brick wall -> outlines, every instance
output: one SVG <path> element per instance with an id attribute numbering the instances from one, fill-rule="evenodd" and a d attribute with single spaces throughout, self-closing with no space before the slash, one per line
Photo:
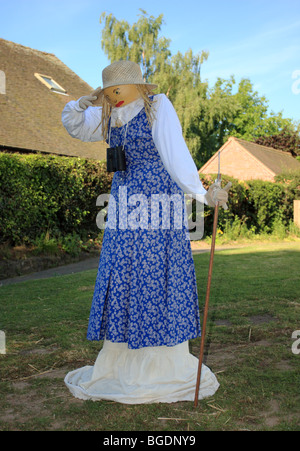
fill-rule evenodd
<path id="1" fill-rule="evenodd" d="M 274 181 L 274 177 L 270 171 L 261 163 L 257 160 L 244 149 L 234 140 L 230 140 L 223 148 L 221 152 L 221 174 L 228 175 L 240 180 L 244 180 L 259 179 L 267 181 Z M 217 156 L 202 170 L 199 171 L 207 175 L 211 173 L 216 174 L 218 171 L 218 157 Z"/>

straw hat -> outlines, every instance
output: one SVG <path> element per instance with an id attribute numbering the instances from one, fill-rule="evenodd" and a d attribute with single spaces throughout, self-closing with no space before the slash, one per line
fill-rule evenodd
<path id="1" fill-rule="evenodd" d="M 115 86 L 126 85 L 130 85 L 130 84 L 147 86 L 150 90 L 157 88 L 157 85 L 144 82 L 141 69 L 137 63 L 130 61 L 117 61 L 106 67 L 103 71 L 102 74 L 103 87 L 95 90 L 93 94 L 99 99 L 103 93 L 104 89 Z"/>

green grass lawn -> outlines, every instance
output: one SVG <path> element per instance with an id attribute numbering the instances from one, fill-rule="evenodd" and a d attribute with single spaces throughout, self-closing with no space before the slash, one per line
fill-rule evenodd
<path id="1" fill-rule="evenodd" d="M 96 272 L 90 271 L 72 275 L 5 286 L 0 287 L 0 329 L 6 333 L 6 354 L 0 356 L 0 430 L 61 430 L 146 431 L 261 430 L 299 430 L 299 381 L 300 355 L 292 352 L 292 332 L 300 330 L 299 295 L 300 246 L 299 242 L 258 245 L 216 252 L 214 264 L 205 350 L 205 362 L 217 376 L 221 386 L 214 397 L 200 401 L 196 410 L 191 402 L 129 406 L 106 401 L 96 402 L 76 400 L 65 387 L 63 380 L 67 372 L 82 366 L 93 365 L 102 343 L 90 343 L 85 338 Z M 209 258 L 207 253 L 194 255 L 198 284 L 200 308 L 204 305 Z M 190 351 L 198 356 L 200 345 L 200 339 L 190 341 Z"/>

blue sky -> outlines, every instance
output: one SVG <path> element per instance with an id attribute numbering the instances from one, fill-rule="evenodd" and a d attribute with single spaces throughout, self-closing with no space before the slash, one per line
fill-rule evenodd
<path id="1" fill-rule="evenodd" d="M 300 121 L 300 0 L 216 0 L 212 1 L 192 0 L 148 0 L 49 0 L 45 2 L 38 0 L 0 0 L 0 37 L 27 46 L 43 51 L 53 53 L 94 88 L 101 85 L 101 71 L 109 62 L 101 48 L 101 27 L 99 19 L 102 12 L 112 13 L 119 19 L 124 19 L 131 23 L 137 20 L 140 7 L 156 17 L 160 14 L 164 15 L 164 24 L 160 33 L 171 40 L 171 50 L 174 55 L 178 50 L 183 53 L 190 48 L 196 53 L 206 49 L 211 54 L 202 69 L 202 79 L 207 79 L 211 87 L 218 77 L 227 78 L 234 74 L 237 82 L 242 78 L 249 78 L 260 95 L 265 95 L 269 102 L 270 109 L 276 113 L 282 110 L 284 116 Z"/>

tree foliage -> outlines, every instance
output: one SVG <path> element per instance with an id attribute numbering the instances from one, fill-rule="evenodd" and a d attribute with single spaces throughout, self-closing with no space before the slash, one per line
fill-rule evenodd
<path id="1" fill-rule="evenodd" d="M 0 244 L 8 241 L 14 245 L 25 243 L 30 244 L 45 231 L 49 231 L 52 237 L 59 233 L 66 235 L 75 233 L 82 237 L 90 233 L 93 237 L 100 233 L 96 225 L 96 218 L 98 210 L 94 201 L 99 194 L 109 192 L 110 190 L 112 176 L 106 172 L 104 163 L 93 161 L 60 156 L 10 153 L 0 152 Z"/>
<path id="2" fill-rule="evenodd" d="M 285 129 L 278 134 L 276 134 L 269 136 L 262 136 L 256 139 L 255 143 L 262 145 L 291 153 L 295 157 L 300 155 L 300 137 L 298 132 L 292 131 L 287 130 L 289 129 Z"/>
<path id="3" fill-rule="evenodd" d="M 105 164 L 101 162 L 58 156 L 34 154 L 25 155 L 16 153 L 0 152 L 0 245 L 7 242 L 12 245 L 33 244 L 47 232 L 53 238 L 74 234 L 84 240 L 89 235 L 95 239 L 100 233 L 96 225 L 96 218 L 99 212 L 95 199 L 102 193 L 109 193 L 111 186 L 112 176 L 106 170 Z M 276 183 L 253 180 L 242 182 L 225 175 L 222 177 L 224 185 L 229 181 L 233 182 L 229 195 L 229 210 L 219 210 L 219 228 L 224 231 L 227 224 L 233 224 L 236 219 L 248 229 L 259 233 L 272 231 L 275 221 L 280 220 L 287 226 L 293 218 L 293 199 L 299 199 L 300 174 L 289 174 L 277 178 Z M 212 230 L 213 209 L 207 209 L 205 219 L 205 230 Z M 213 182 L 214 176 L 203 174 L 199 175 L 206 188 Z M 69 249 L 76 245 L 75 239 L 68 244 Z"/>
<path id="4" fill-rule="evenodd" d="M 142 66 L 145 81 L 149 79 L 155 72 L 160 70 L 161 63 L 171 56 L 169 48 L 170 40 L 158 36 L 163 22 L 163 16 L 162 14 L 156 18 L 147 14 L 144 10 L 140 9 L 139 19 L 132 26 L 127 22 L 123 20 L 119 21 L 111 14 L 107 15 L 103 13 L 100 18 L 100 23 L 104 23 L 101 45 L 111 62 L 122 60 L 130 60 L 136 62 Z"/>
<path id="5" fill-rule="evenodd" d="M 196 164 L 199 168 L 222 146 L 229 136 L 233 136 L 254 142 L 257 138 L 280 134 L 284 130 L 295 131 L 295 126 L 291 119 L 283 118 L 282 113 L 268 113 L 269 106 L 266 98 L 257 93 L 249 79 L 241 79 L 237 87 L 233 75 L 227 80 L 219 78 L 213 87 L 209 87 L 207 80 L 201 80 L 201 68 L 209 56 L 209 52 L 203 51 L 195 55 L 190 48 L 183 54 L 179 51 L 173 56 L 169 48 L 170 40 L 160 36 L 161 29 L 164 22 L 162 13 L 157 18 L 148 15 L 146 11 L 140 9 L 140 13 L 136 22 L 131 25 L 126 21 L 117 19 L 113 14 L 102 13 L 100 21 L 103 25 L 102 36 L 102 48 L 111 62 L 122 59 L 134 61 L 141 65 L 145 81 L 158 84 L 158 92 L 166 94 L 172 102 L 176 110 L 182 125 L 184 137 Z"/>

